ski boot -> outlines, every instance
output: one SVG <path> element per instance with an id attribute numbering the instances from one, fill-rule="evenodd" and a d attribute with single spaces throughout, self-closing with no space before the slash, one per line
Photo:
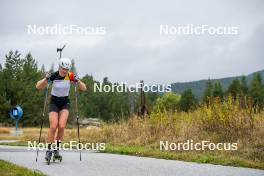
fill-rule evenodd
<path id="1" fill-rule="evenodd" d="M 61 162 L 62 161 L 62 157 L 59 153 L 59 150 L 54 150 L 53 161 L 54 163 L 57 159 L 58 160 Z"/>
<path id="2" fill-rule="evenodd" d="M 50 164 L 50 162 L 52 155 L 52 151 L 51 150 L 47 150 L 46 153 L 46 154 L 45 158 L 48 165 Z"/>

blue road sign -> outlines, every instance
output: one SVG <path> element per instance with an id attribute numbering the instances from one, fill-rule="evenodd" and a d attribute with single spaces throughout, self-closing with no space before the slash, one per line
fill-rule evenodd
<path id="1" fill-rule="evenodd" d="M 13 107 L 10 111 L 10 116 L 12 120 L 13 118 L 16 122 L 16 131 L 18 128 L 18 121 L 22 118 L 23 114 L 23 111 L 21 107 L 20 106 L 17 106 Z"/>

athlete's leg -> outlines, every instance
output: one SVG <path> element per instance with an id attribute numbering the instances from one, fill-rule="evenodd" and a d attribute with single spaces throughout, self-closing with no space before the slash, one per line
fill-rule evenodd
<path id="1" fill-rule="evenodd" d="M 63 138 L 64 134 L 64 130 L 66 126 L 69 113 L 69 110 L 67 109 L 62 109 L 59 113 L 59 118 L 58 129 L 57 138 L 56 136 L 57 141 L 61 141 Z"/>
<path id="2" fill-rule="evenodd" d="M 50 127 L 48 131 L 48 135 L 47 140 L 48 143 L 53 143 L 54 141 L 56 131 L 58 126 L 58 122 L 59 114 L 57 113 L 58 112 L 53 111 L 49 112 L 49 119 Z"/>

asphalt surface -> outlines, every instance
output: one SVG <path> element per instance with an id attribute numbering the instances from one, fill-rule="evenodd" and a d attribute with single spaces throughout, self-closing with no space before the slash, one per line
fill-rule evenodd
<path id="1" fill-rule="evenodd" d="M 76 175 L 81 176 L 132 176 L 173 176 L 177 175 L 182 176 L 264 176 L 264 170 L 235 167 L 206 164 L 200 164 L 196 163 L 179 161 L 159 159 L 131 156 L 101 153 L 85 151 L 82 152 L 82 161 L 79 161 L 79 151 L 62 151 L 63 160 L 61 163 L 57 162 L 47 165 L 44 159 L 45 151 L 40 151 L 38 162 L 35 162 L 36 155 L 36 151 L 27 149 L 26 147 L 22 147 L 0 146 L 0 159 L 12 162 L 19 165 L 35 170 L 39 170 L 45 174 L 52 176 L 72 176 Z"/>

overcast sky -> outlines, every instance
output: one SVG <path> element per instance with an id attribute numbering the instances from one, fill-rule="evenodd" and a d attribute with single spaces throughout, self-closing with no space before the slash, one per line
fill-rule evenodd
<path id="1" fill-rule="evenodd" d="M 43 64 L 49 69 L 53 62 L 56 66 L 58 55 L 55 49 L 66 43 L 67 45 L 62 55 L 65 57 L 74 58 L 80 77 L 87 73 L 93 75 L 96 79 L 101 81 L 106 75 L 113 82 L 122 82 L 135 83 L 142 79 L 151 84 L 156 83 L 168 84 L 174 82 L 183 82 L 211 78 L 219 78 L 250 73 L 264 68 L 264 52 L 263 48 L 264 38 L 264 1 L 258 0 L 239 1 L 229 0 L 208 1 L 190 0 L 179 1 L 175 0 L 168 1 L 138 0 L 131 1 L 117 0 L 76 1 L 67 2 L 63 1 L 3 0 L 0 4 L 0 64 L 4 62 L 6 53 L 10 50 L 18 50 L 24 55 L 30 51 L 38 62 L 39 68 Z M 175 26 L 183 26 L 188 24 L 218 26 L 238 26 L 238 35 L 160 35 L 160 24 Z M 106 35 L 36 35 L 28 34 L 27 25 L 35 25 L 42 26 L 52 26 L 56 24 L 66 25 L 91 26 L 95 27 L 100 26 L 105 27 Z"/>

